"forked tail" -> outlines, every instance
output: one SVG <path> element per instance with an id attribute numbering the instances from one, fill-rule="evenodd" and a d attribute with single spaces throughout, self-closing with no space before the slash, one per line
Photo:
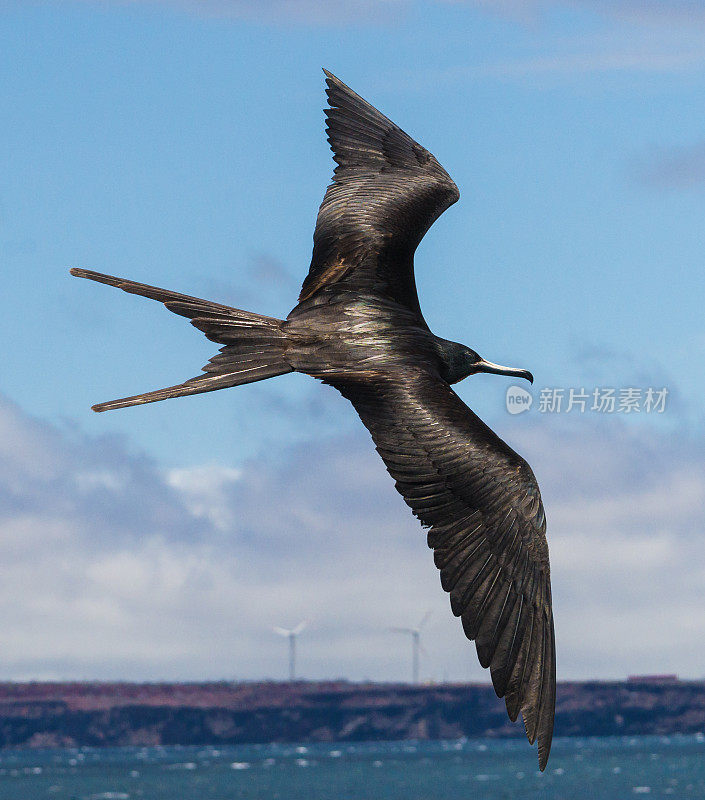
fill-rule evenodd
<path id="1" fill-rule="evenodd" d="M 161 302 L 172 312 L 189 318 L 192 324 L 204 332 L 207 338 L 224 346 L 203 368 L 203 374 L 173 386 L 95 405 L 92 410 L 99 412 L 230 387 L 261 380 L 294 371 L 286 359 L 287 338 L 281 327 L 282 320 L 261 315 L 143 284 L 87 270 L 74 268 L 70 270 L 72 275 L 92 280 Z"/>

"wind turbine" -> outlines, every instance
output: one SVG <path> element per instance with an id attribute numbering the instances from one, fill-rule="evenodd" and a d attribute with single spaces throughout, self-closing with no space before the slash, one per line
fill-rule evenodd
<path id="1" fill-rule="evenodd" d="M 432 613 L 429 609 L 423 616 L 418 624 L 415 628 L 405 627 L 392 627 L 389 630 L 410 635 L 412 644 L 412 684 L 419 684 L 419 655 L 421 648 L 420 636 L 422 627 L 423 627 Z"/>
<path id="2" fill-rule="evenodd" d="M 284 637 L 287 637 L 289 641 L 289 680 L 294 682 L 296 671 L 296 639 L 306 626 L 307 622 L 303 621 L 292 629 L 287 629 L 277 626 L 273 627 L 274 632 Z"/>

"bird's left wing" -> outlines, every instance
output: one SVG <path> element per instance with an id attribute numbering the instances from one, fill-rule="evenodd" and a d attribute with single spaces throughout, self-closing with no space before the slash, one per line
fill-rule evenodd
<path id="1" fill-rule="evenodd" d="M 328 137 L 337 166 L 319 211 L 314 236 L 314 247 L 310 270 L 304 282 L 299 300 L 304 301 L 316 295 L 323 287 L 339 285 L 357 292 L 366 290 L 381 293 L 420 314 L 413 270 L 413 254 L 425 233 L 439 215 L 460 198 L 457 187 L 435 157 L 376 109 L 326 70 L 327 93 L 330 107 L 326 112 Z"/>
<path id="2" fill-rule="evenodd" d="M 538 738 L 539 766 L 545 768 L 551 746 L 555 703 L 555 650 L 548 550 L 545 534 L 545 518 L 538 486 L 529 465 L 485 425 L 439 377 L 420 371 L 394 376 L 371 376 L 374 380 L 333 384 L 353 403 L 404 499 L 426 528 L 444 589 L 450 593 L 452 612 L 460 617 L 467 637 L 475 640 L 481 666 L 490 668 L 496 695 L 504 698 L 512 721 L 521 711 L 530 743 Z"/>

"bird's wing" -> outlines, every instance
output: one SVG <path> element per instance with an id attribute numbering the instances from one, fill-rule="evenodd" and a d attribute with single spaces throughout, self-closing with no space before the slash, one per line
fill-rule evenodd
<path id="1" fill-rule="evenodd" d="M 496 695 L 505 698 L 508 713 L 513 722 L 521 711 L 530 743 L 538 739 L 539 768 L 545 768 L 551 745 L 555 703 L 555 652 L 548 549 L 545 534 L 545 517 L 538 487 L 530 466 L 484 424 L 440 378 L 421 371 L 391 378 L 382 376 L 374 383 L 333 384 L 353 403 L 407 504 L 426 528 L 443 588 L 450 593 L 452 612 L 460 617 L 467 637 L 475 640 L 481 666 L 490 668 Z"/>
<path id="2" fill-rule="evenodd" d="M 311 266 L 303 285 L 299 300 L 304 301 L 314 296 L 325 286 L 340 284 L 355 291 L 368 290 L 384 294 L 420 314 L 413 270 L 413 254 L 425 233 L 439 215 L 460 198 L 457 187 L 436 159 L 398 127 L 329 72 L 325 70 L 329 108 L 326 112 L 328 137 L 337 165 L 317 217 Z"/>

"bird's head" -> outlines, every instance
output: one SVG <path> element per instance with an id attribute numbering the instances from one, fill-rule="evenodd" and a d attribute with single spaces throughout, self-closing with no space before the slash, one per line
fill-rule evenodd
<path id="1" fill-rule="evenodd" d="M 466 348 L 467 353 L 466 360 L 466 364 L 470 370 L 469 375 L 481 372 L 497 374 L 521 378 L 524 378 L 533 384 L 533 377 L 532 373 L 524 369 L 507 367 L 488 361 L 469 348 Z"/>
<path id="2" fill-rule="evenodd" d="M 471 375 L 483 372 L 523 378 L 533 384 L 533 375 L 527 370 L 503 366 L 486 360 L 473 350 L 462 344 L 442 340 L 441 348 L 447 372 L 446 380 L 450 383 L 455 383 Z"/>

